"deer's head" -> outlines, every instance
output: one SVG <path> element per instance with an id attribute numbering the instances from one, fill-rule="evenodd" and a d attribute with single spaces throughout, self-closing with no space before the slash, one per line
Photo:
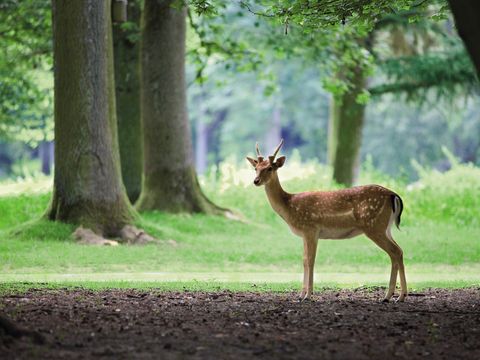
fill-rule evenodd
<path id="1" fill-rule="evenodd" d="M 256 171 L 256 176 L 253 182 L 257 186 L 265 185 L 270 181 L 277 170 L 284 165 L 286 159 L 284 155 L 275 160 L 277 154 L 283 144 L 283 138 L 280 143 L 277 147 L 273 154 L 266 159 L 261 155 L 258 144 L 257 142 L 256 146 L 257 160 L 249 157 L 246 158 L 255 169 Z"/>

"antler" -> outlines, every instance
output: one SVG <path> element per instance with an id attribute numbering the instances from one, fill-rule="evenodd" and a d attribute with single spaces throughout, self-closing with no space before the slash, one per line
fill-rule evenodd
<path id="1" fill-rule="evenodd" d="M 284 142 L 284 141 L 285 140 L 281 139 L 280 143 L 277 147 L 272 156 L 269 156 L 269 161 L 272 165 L 274 161 L 277 154 L 282 146 Z"/>
<path id="2" fill-rule="evenodd" d="M 260 152 L 258 142 L 256 142 L 256 150 L 258 162 L 262 162 L 263 161 L 263 157 Z"/>

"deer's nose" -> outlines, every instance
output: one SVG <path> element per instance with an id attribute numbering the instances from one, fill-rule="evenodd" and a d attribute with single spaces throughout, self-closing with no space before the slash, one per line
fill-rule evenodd
<path id="1" fill-rule="evenodd" d="M 254 182 L 255 185 L 258 185 L 260 183 L 260 179 L 258 178 L 259 177 L 255 178 L 253 182 Z"/>

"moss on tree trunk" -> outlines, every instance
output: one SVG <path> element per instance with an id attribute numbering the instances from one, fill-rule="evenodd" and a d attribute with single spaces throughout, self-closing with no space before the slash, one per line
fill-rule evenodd
<path id="1" fill-rule="evenodd" d="M 365 105 L 357 103 L 357 96 L 365 89 L 365 79 L 361 69 L 355 69 L 355 74 L 352 81 L 353 85 L 347 92 L 340 96 L 333 98 L 329 122 L 328 157 L 328 161 L 333 167 L 333 177 L 335 181 L 346 186 L 350 186 L 355 182 L 358 175 L 358 171 L 360 159 L 360 152 L 362 133 L 364 121 Z"/>
<path id="2" fill-rule="evenodd" d="M 116 25 L 113 32 L 114 46 L 115 78 L 116 97 L 117 111 L 118 133 L 120 148 L 121 170 L 123 182 L 126 188 L 127 194 L 132 204 L 138 199 L 141 191 L 141 185 L 143 158 L 143 149 L 140 116 L 140 92 L 139 69 L 139 48 L 138 41 L 134 41 L 128 36 L 132 33 L 128 30 L 122 29 L 120 25 Z M 140 11 L 139 4 L 135 1 L 128 2 L 128 21 L 139 25 L 140 19 Z"/>
<path id="3" fill-rule="evenodd" d="M 144 138 L 144 171 L 142 192 L 136 206 L 140 210 L 158 210 L 172 212 L 191 212 L 222 213 L 224 210 L 217 207 L 204 196 L 198 183 L 194 165 L 190 126 L 188 120 L 186 101 L 185 58 L 186 8 L 180 9 L 172 7 L 172 1 L 145 0 L 141 24 L 141 110 Z"/>
<path id="4" fill-rule="evenodd" d="M 81 1 L 53 0 L 54 62 L 55 66 L 54 81 L 55 153 L 55 165 L 53 197 L 47 215 L 52 220 L 84 225 L 106 236 L 116 235 L 121 228 L 132 221 L 135 213 L 130 205 L 121 179 L 118 146 L 113 71 L 113 55 L 110 10 L 110 1 L 85 0 Z"/>

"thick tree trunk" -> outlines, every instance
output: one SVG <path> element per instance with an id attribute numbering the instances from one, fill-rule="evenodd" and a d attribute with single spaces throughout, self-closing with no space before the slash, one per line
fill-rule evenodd
<path id="1" fill-rule="evenodd" d="M 121 179 L 118 146 L 113 73 L 113 54 L 110 12 L 111 1 L 85 0 L 81 1 L 53 0 L 54 62 L 55 66 L 54 81 L 55 153 L 54 190 L 48 216 L 52 220 L 80 224 L 106 236 L 116 235 L 121 228 L 133 220 L 134 212 L 129 203 Z"/>
<path id="2" fill-rule="evenodd" d="M 333 177 L 336 182 L 350 187 L 357 179 L 360 159 L 360 151 L 365 109 L 365 105 L 357 103 L 357 97 L 365 87 L 365 79 L 361 70 L 357 69 L 353 80 L 353 87 L 342 96 L 334 98 L 331 107 L 331 112 L 329 128 L 328 153 L 329 162 L 333 165 Z"/>
<path id="3" fill-rule="evenodd" d="M 138 42 L 129 39 L 130 31 L 122 29 L 120 25 L 116 25 L 113 32 L 114 46 L 115 79 L 118 131 L 120 149 L 121 169 L 123 181 L 127 191 L 127 194 L 132 204 L 138 199 L 141 191 L 141 183 L 143 160 L 143 152 L 142 137 L 140 117 L 140 92 L 139 69 L 139 47 Z M 128 2 L 128 21 L 139 25 L 140 19 L 140 11 L 139 4 L 135 1 Z"/>
<path id="4" fill-rule="evenodd" d="M 173 212 L 195 212 L 220 213 L 224 211 L 210 202 L 200 190 L 194 166 L 191 133 L 187 116 L 185 73 L 185 49 L 186 9 L 179 9 L 172 7 L 172 1 L 145 0 L 142 17 L 141 64 L 141 108 L 144 137 L 144 172 L 142 192 L 137 203 L 138 210 L 157 210 Z"/>
<path id="5" fill-rule="evenodd" d="M 476 69 L 477 76 L 480 80 L 480 24 L 479 20 L 480 10 L 480 1 L 470 0 L 449 0 L 450 7 L 454 16 L 456 26 L 459 34 L 463 41 Z"/>

